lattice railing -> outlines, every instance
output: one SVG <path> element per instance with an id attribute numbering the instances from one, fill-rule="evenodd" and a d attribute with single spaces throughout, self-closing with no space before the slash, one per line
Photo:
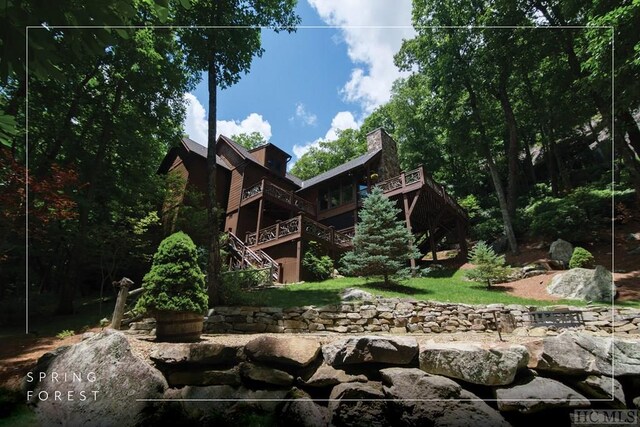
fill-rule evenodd
<path id="1" fill-rule="evenodd" d="M 249 248 L 234 234 L 229 231 L 229 246 L 231 250 L 230 263 L 230 268 L 233 270 L 240 270 L 250 268 L 265 269 L 269 269 L 273 280 L 278 281 L 280 276 L 280 267 L 278 263 L 261 250 L 255 251 Z"/>
<path id="2" fill-rule="evenodd" d="M 303 233 L 312 238 L 315 238 L 342 247 L 348 247 L 352 246 L 352 235 L 336 231 L 332 228 L 324 225 L 302 215 L 293 218 L 262 229 L 257 232 L 247 232 L 245 240 L 245 245 L 250 246 L 259 245 L 292 235 Z"/>
<path id="3" fill-rule="evenodd" d="M 314 204 L 294 194 L 290 191 L 281 188 L 267 180 L 263 180 L 258 183 L 246 188 L 242 192 L 242 200 L 244 200 L 260 194 L 265 194 L 271 197 L 294 207 L 299 210 L 315 215 L 316 212 Z"/>

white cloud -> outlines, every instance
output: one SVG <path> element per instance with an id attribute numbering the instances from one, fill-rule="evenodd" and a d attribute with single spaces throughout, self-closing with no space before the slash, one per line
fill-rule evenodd
<path id="1" fill-rule="evenodd" d="M 196 97 L 191 92 L 184 95 L 187 104 L 184 125 L 184 131 L 190 138 L 199 143 L 206 146 L 208 142 L 208 123 L 205 109 Z M 267 141 L 272 137 L 271 124 L 259 114 L 255 113 L 251 113 L 244 119 L 240 121 L 236 120 L 217 120 L 217 137 L 221 134 L 230 137 L 242 133 L 246 133 L 259 132 Z"/>
<path id="2" fill-rule="evenodd" d="M 208 137 L 208 126 L 205 109 L 195 96 L 191 93 L 187 93 L 183 96 L 186 102 L 186 116 L 184 122 L 184 132 L 193 140 L 203 145 L 207 145 Z"/>
<path id="3" fill-rule="evenodd" d="M 329 141 L 337 139 L 338 132 L 347 129 L 355 129 L 359 127 L 359 125 L 350 111 L 343 111 L 336 114 L 332 120 L 330 129 L 325 134 L 324 138 L 319 138 L 316 140 L 303 145 L 294 145 L 292 150 L 297 160 L 308 151 L 311 147 L 318 148 L 321 141 Z"/>
<path id="4" fill-rule="evenodd" d="M 303 124 L 313 126 L 317 125 L 317 116 L 312 113 L 307 111 L 305 105 L 302 103 L 296 103 L 295 117 L 301 120 Z M 293 120 L 294 118 L 289 119 Z"/>
<path id="5" fill-rule="evenodd" d="M 406 74 L 400 72 L 393 63 L 393 55 L 398 52 L 403 39 L 414 38 L 415 32 L 411 26 L 411 0 L 398 0 L 394 1 L 384 0 L 307 0 L 327 24 L 342 27 L 341 31 L 348 48 L 348 56 L 356 66 L 352 71 L 350 79 L 342 89 L 342 93 L 347 101 L 358 103 L 367 114 L 378 106 L 388 101 L 393 81 Z M 396 26 L 409 26 L 406 28 L 388 28 Z M 387 28 L 378 28 L 374 26 L 383 26 Z"/>

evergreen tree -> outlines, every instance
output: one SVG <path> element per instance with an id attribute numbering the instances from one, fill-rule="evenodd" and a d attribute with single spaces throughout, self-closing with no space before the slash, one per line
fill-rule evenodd
<path id="1" fill-rule="evenodd" d="M 479 241 L 469 253 L 469 259 L 470 263 L 474 264 L 475 268 L 470 270 L 466 273 L 466 277 L 474 282 L 485 283 L 489 289 L 493 281 L 500 282 L 506 280 L 509 274 L 510 270 L 505 264 L 506 263 L 504 255 L 497 255 L 492 248 L 487 245 L 484 241 Z"/>
<path id="2" fill-rule="evenodd" d="M 360 220 L 356 227 L 356 232 L 353 240 L 354 250 L 344 255 L 342 262 L 347 274 L 369 277 L 374 276 L 383 276 L 385 287 L 390 284 L 390 276 L 396 275 L 406 269 L 408 261 L 413 258 L 419 258 L 420 254 L 413 244 L 413 237 L 403 221 L 397 219 L 400 211 L 383 193 L 380 188 L 374 188 L 370 195 L 364 201 L 363 208 L 360 212 Z"/>

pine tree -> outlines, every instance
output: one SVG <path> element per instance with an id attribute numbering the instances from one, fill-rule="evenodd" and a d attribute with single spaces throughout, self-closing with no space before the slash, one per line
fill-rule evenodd
<path id="1" fill-rule="evenodd" d="M 469 253 L 469 259 L 470 263 L 474 264 L 475 268 L 467 271 L 466 276 L 470 280 L 481 283 L 486 283 L 488 289 L 491 287 L 493 281 L 500 282 L 507 279 L 510 271 L 509 267 L 507 267 L 504 255 L 497 255 L 492 248 L 487 245 L 484 241 L 479 241 Z"/>
<path id="2" fill-rule="evenodd" d="M 391 276 L 407 270 L 407 264 L 411 259 L 419 258 L 420 254 L 413 244 L 413 237 L 403 221 L 397 219 L 400 211 L 383 193 L 381 189 L 375 188 L 364 201 L 363 207 L 359 214 L 361 220 L 357 223 L 355 235 L 353 240 L 354 250 L 344 255 L 342 263 L 346 273 L 352 275 L 358 275 L 368 277 L 381 275 L 384 279 L 384 285 L 389 286 Z"/>

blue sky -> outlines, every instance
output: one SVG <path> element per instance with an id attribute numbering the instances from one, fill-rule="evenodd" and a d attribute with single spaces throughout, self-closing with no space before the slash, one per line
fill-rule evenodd
<path id="1" fill-rule="evenodd" d="M 301 26 L 319 26 L 323 28 L 300 28 L 294 33 L 276 33 L 266 30 L 262 32 L 264 53 L 261 58 L 254 58 L 250 71 L 236 85 L 218 92 L 218 132 L 230 136 L 237 133 L 258 131 L 270 141 L 293 155 L 293 161 L 319 140 L 335 138 L 336 130 L 358 126 L 373 109 L 388 100 L 392 82 L 402 75 L 393 64 L 393 56 L 399 48 L 403 38 L 410 38 L 414 34 L 410 26 L 411 0 L 394 1 L 386 0 L 300 0 L 296 10 L 302 19 Z M 202 83 L 191 93 L 185 95 L 188 102 L 185 130 L 196 142 L 206 143 L 206 124 L 208 96 L 205 76 Z M 380 28 L 376 26 L 408 26 L 405 28 Z"/>

